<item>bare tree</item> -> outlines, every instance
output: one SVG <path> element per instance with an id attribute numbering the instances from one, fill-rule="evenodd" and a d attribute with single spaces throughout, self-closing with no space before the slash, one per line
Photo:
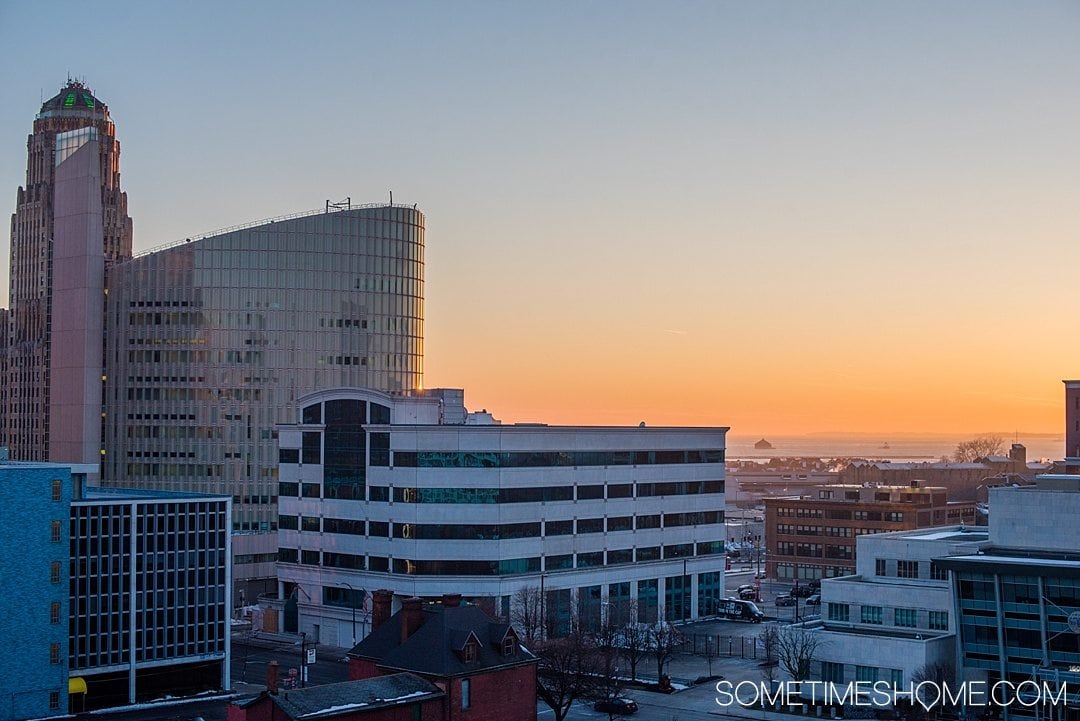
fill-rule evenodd
<path id="1" fill-rule="evenodd" d="M 672 658 L 676 650 L 684 640 L 682 632 L 675 628 L 665 616 L 662 609 L 660 609 L 660 620 L 649 629 L 648 642 L 650 652 L 656 662 L 656 667 L 658 678 L 662 678 L 664 665 Z"/>
<path id="2" fill-rule="evenodd" d="M 540 589 L 535 586 L 525 586 L 517 589 L 512 596 L 510 606 L 510 623 L 522 633 L 525 641 L 533 641 L 540 639 L 543 626 L 542 611 L 543 604 Z"/>
<path id="3" fill-rule="evenodd" d="M 938 662 L 924 665 L 914 671 L 911 682 L 918 690 L 919 698 L 928 705 L 935 704 L 928 710 L 914 698 L 906 718 L 915 720 L 940 718 L 942 711 L 947 710 L 951 711 L 955 710 L 956 706 L 946 703 L 947 696 L 929 690 L 925 688 L 918 688 L 920 684 L 928 682 L 936 689 L 942 689 L 946 684 L 951 685 L 956 681 L 953 667 L 945 663 Z"/>
<path id="4" fill-rule="evenodd" d="M 811 665 L 815 658 L 817 651 L 824 641 L 822 635 L 803 626 L 788 626 L 777 630 L 776 643 L 776 652 L 779 662 L 790 675 L 794 681 L 801 681 L 807 679 L 810 674 Z"/>
<path id="5" fill-rule="evenodd" d="M 603 670 L 601 658 L 592 642 L 580 634 L 575 633 L 563 638 L 535 642 L 530 648 L 539 659 L 537 679 L 537 697 L 552 709 L 556 721 L 563 721 L 574 701 L 595 696 Z"/>
<path id="6" fill-rule="evenodd" d="M 776 679 L 776 675 L 778 664 L 777 658 L 779 629 L 773 624 L 765 625 L 759 635 L 759 640 L 762 646 L 765 656 L 760 666 L 763 678 L 771 684 Z"/>
<path id="7" fill-rule="evenodd" d="M 972 462 L 978 459 L 993 455 L 998 455 L 1004 452 L 1004 440 L 1001 436 L 987 433 L 959 443 L 953 455 L 953 460 L 960 462 Z"/>
<path id="8" fill-rule="evenodd" d="M 621 628 L 617 641 L 620 653 L 630 667 L 631 680 L 637 682 L 636 673 L 638 665 L 649 653 L 650 647 L 650 630 L 648 626 L 635 622 L 631 622 Z"/>

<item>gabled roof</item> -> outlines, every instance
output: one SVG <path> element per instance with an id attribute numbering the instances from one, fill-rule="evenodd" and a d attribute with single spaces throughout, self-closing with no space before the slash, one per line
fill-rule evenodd
<path id="1" fill-rule="evenodd" d="M 440 604 L 427 604 L 422 607 L 421 626 L 403 643 L 401 637 L 402 611 L 396 613 L 348 652 L 349 656 L 373 661 L 379 667 L 435 676 L 446 677 L 471 674 L 479 671 L 536 662 L 536 657 L 520 645 L 517 635 L 509 625 L 495 621 L 476 606 L 468 605 L 445 607 Z M 466 664 L 461 652 L 471 635 L 479 642 L 475 661 Z M 513 655 L 503 656 L 503 639 L 512 634 L 515 640 L 515 649 Z"/>
<path id="2" fill-rule="evenodd" d="M 291 721 L 326 721 L 357 712 L 408 704 L 440 698 L 446 694 L 433 684 L 415 675 L 408 673 L 399 673 L 391 675 L 284 691 L 275 696 L 265 692 L 254 698 L 237 704 L 244 709 L 269 699 Z"/>

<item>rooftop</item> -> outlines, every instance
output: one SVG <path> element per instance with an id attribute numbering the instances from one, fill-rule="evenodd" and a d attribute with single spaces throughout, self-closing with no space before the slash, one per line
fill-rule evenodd
<path id="1" fill-rule="evenodd" d="M 249 707 L 269 697 L 290 721 L 314 721 L 352 715 L 360 709 L 367 711 L 437 698 L 445 695 L 439 688 L 427 681 L 410 673 L 398 673 L 361 680 L 343 682 L 290 690 L 274 696 L 264 693 L 248 701 L 241 703 L 240 707 Z"/>
<path id="2" fill-rule="evenodd" d="M 79 115 L 98 115 L 107 114 L 107 106 L 95 97 L 89 87 L 83 82 L 69 78 L 65 85 L 58 94 L 44 102 L 39 112 L 39 117 Z"/>
<path id="3" fill-rule="evenodd" d="M 535 657 L 517 642 L 517 635 L 509 625 L 492 619 L 478 607 L 470 605 L 446 606 L 434 602 L 421 606 L 420 626 L 402 641 L 402 627 L 406 610 L 399 611 L 380 625 L 350 651 L 347 655 L 371 660 L 381 667 L 443 677 L 471 674 L 484 669 L 535 662 Z M 475 660 L 466 662 L 461 652 L 471 637 L 478 643 Z M 509 634 L 514 638 L 514 653 L 508 656 L 503 654 L 503 641 Z"/>

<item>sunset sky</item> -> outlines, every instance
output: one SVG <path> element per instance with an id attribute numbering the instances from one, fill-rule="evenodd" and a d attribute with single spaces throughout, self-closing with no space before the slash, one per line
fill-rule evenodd
<path id="1" fill-rule="evenodd" d="M 417 203 L 427 216 L 426 386 L 463 386 L 471 409 L 487 408 L 504 422 L 725 425 L 742 436 L 825 431 L 1058 432 L 1063 424 L 1063 378 L 1080 377 L 1080 84 L 1080 2 L 422 2 L 73 3 L 0 1 L 0 58 L 5 88 L 0 121 L 0 209 L 9 214 L 25 177 L 26 139 L 40 102 L 58 91 L 68 74 L 83 76 L 114 113 L 138 251 L 229 225 L 322 206 L 326 198 Z M 4 288 L 8 239 L 2 234 Z"/>

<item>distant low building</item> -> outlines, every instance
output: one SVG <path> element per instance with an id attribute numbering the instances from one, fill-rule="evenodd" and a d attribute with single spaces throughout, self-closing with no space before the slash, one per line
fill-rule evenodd
<path id="1" fill-rule="evenodd" d="M 856 485 L 868 484 L 889 486 L 906 485 L 913 481 L 930 486 L 939 486 L 947 489 L 950 499 L 956 501 L 986 501 L 989 487 L 1018 484 L 1023 485 L 1033 484 L 1036 475 L 1048 471 L 1053 464 L 1027 461 L 1026 448 L 1021 444 L 1012 444 L 1008 455 L 992 455 L 969 462 L 953 462 L 945 461 L 930 463 L 854 460 L 841 470 L 838 479 L 840 483 Z"/>
<path id="2" fill-rule="evenodd" d="M 950 502 L 945 488 L 927 486 L 913 480 L 909 485 L 891 486 L 836 484 L 822 486 L 810 497 L 770 498 L 765 500 L 765 530 L 767 550 L 766 575 L 771 578 L 788 579 L 816 579 L 850 575 L 856 568 L 856 539 L 863 535 L 962 523 L 973 526 L 982 518 L 973 502 Z"/>

